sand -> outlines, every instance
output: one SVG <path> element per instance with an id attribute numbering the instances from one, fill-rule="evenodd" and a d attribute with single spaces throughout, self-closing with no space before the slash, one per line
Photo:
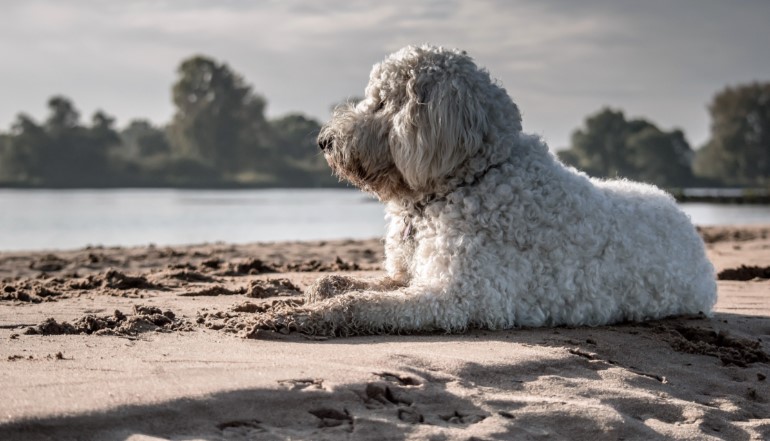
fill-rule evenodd
<path id="1" fill-rule="evenodd" d="M 38 253 L 0 253 L 0 440 L 281 439 L 422 439 L 445 440 L 497 439 L 634 440 L 665 439 L 770 439 L 770 248 L 770 227 L 701 229 L 710 257 L 725 280 L 719 280 L 720 298 L 713 318 L 694 317 L 593 328 L 520 329 L 502 332 L 475 331 L 460 335 L 381 336 L 329 339 L 251 331 L 250 324 L 266 308 L 301 302 L 301 292 L 321 274 L 329 271 L 366 276 L 381 275 L 382 246 L 378 240 L 232 245 L 222 244 L 176 247 L 100 248 Z"/>

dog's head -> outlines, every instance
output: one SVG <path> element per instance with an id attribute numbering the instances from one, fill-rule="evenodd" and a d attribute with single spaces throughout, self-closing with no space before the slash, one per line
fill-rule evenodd
<path id="1" fill-rule="evenodd" d="M 337 107 L 331 120 L 320 132 L 318 143 L 333 170 L 341 177 L 385 200 L 400 199 L 417 199 L 425 195 L 448 190 L 500 160 L 507 154 L 501 141 L 503 137 L 521 131 L 521 119 L 518 109 L 503 88 L 494 83 L 487 72 L 479 68 L 465 52 L 430 46 L 409 46 L 391 55 L 373 68 L 362 102 Z"/>

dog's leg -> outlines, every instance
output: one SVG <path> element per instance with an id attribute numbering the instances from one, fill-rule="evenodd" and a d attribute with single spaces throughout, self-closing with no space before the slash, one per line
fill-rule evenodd
<path id="1" fill-rule="evenodd" d="M 369 279 L 357 278 L 340 275 L 327 275 L 320 278 L 305 291 L 305 299 L 306 303 L 315 303 L 347 292 L 356 291 L 380 291 L 393 290 L 403 286 L 403 284 L 388 276 L 375 279 Z"/>
<path id="2" fill-rule="evenodd" d="M 339 336 L 391 333 L 427 332 L 432 331 L 458 332 L 467 329 L 469 322 L 469 306 L 458 297 L 445 295 L 440 289 L 426 289 L 410 286 L 391 291 L 365 291 L 341 294 L 331 298 L 301 307 L 287 308 L 269 311 L 260 315 L 251 335 L 262 329 L 282 332 L 297 331 L 305 334 Z"/>

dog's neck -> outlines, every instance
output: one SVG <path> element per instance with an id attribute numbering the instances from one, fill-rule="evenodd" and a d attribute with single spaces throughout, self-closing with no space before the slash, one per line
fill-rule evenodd
<path id="1" fill-rule="evenodd" d="M 409 200 L 401 201 L 399 207 L 402 214 L 405 227 L 402 234 L 402 240 L 413 240 L 415 231 L 414 224 L 418 219 L 423 217 L 425 210 L 428 206 L 436 203 L 445 202 L 451 194 L 476 185 L 492 171 L 500 168 L 505 164 L 510 162 L 510 158 L 496 163 L 491 164 L 481 171 L 469 176 L 458 184 L 451 187 L 451 189 L 441 192 L 425 195 L 415 200 Z"/>
<path id="2" fill-rule="evenodd" d="M 472 187 L 476 185 L 492 171 L 498 169 L 505 164 L 510 162 L 510 157 L 508 159 L 491 164 L 479 172 L 469 175 L 461 181 L 449 189 L 445 191 L 424 196 L 416 201 L 409 203 L 407 209 L 411 208 L 411 210 L 421 214 L 427 206 L 433 203 L 446 200 L 449 195 L 468 187 Z"/>

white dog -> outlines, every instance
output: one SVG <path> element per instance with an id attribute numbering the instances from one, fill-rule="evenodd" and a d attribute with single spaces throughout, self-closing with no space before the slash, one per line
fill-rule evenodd
<path id="1" fill-rule="evenodd" d="M 464 52 L 429 46 L 404 48 L 373 67 L 363 102 L 338 108 L 319 136 L 319 145 L 335 173 L 385 202 L 390 222 L 385 246 L 387 278 L 369 281 L 339 276 L 325 276 L 309 289 L 304 307 L 279 309 L 260 317 L 257 328 L 293 330 L 317 334 L 338 335 L 432 331 L 456 332 L 471 328 L 504 329 L 522 326 L 597 325 L 686 314 L 709 313 L 716 300 L 715 270 L 705 256 L 703 244 L 687 216 L 679 210 L 671 196 L 653 186 L 621 180 L 596 180 L 560 163 L 538 137 L 523 133 L 519 110 L 504 90 Z"/>

